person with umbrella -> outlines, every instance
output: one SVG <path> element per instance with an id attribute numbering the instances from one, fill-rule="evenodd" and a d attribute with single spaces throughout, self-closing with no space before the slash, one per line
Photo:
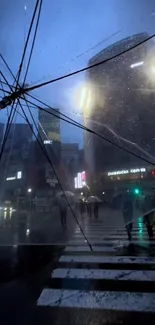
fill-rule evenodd
<path id="1" fill-rule="evenodd" d="M 88 204 L 90 212 L 89 211 L 90 215 L 91 218 L 92 213 L 92 207 L 93 209 L 95 219 L 98 219 L 98 217 L 99 203 L 102 201 L 96 196 L 90 196 L 88 199 Z"/>
<path id="2" fill-rule="evenodd" d="M 74 203 L 75 205 L 74 198 L 74 194 L 72 192 L 68 191 L 62 191 L 58 193 L 57 192 L 56 199 L 58 203 L 60 213 L 60 217 L 62 228 L 66 229 L 67 227 L 67 220 L 66 222 L 67 216 L 67 209 L 69 204 L 70 206 Z"/>

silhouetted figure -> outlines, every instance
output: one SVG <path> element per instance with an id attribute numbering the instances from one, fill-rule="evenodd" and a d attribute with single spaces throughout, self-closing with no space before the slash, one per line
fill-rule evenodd
<path id="1" fill-rule="evenodd" d="M 98 219 L 99 203 L 100 202 L 95 202 L 94 205 L 94 218 L 97 219 Z"/>
<path id="2" fill-rule="evenodd" d="M 92 203 L 87 203 L 87 213 L 90 219 L 92 216 Z"/>
<path id="3" fill-rule="evenodd" d="M 62 228 L 65 228 L 65 230 L 67 226 L 66 222 L 67 214 L 67 202 L 65 197 L 63 193 L 61 196 L 61 198 L 59 202 L 60 217 L 61 221 Z"/>
<path id="4" fill-rule="evenodd" d="M 81 200 L 80 203 L 79 208 L 80 206 L 80 210 L 81 216 L 82 216 L 85 211 L 85 204 L 83 200 Z"/>
<path id="5" fill-rule="evenodd" d="M 153 237 L 153 233 L 154 217 L 154 211 L 153 211 L 149 213 L 144 215 L 143 222 L 145 223 L 147 230 L 149 238 L 152 238 Z"/>
<path id="6" fill-rule="evenodd" d="M 126 199 L 125 203 L 124 201 L 123 210 L 123 216 L 125 224 L 126 229 L 127 231 L 128 239 L 131 240 L 132 238 L 131 231 L 132 233 L 133 221 L 133 207 L 132 200 L 130 199 Z"/>

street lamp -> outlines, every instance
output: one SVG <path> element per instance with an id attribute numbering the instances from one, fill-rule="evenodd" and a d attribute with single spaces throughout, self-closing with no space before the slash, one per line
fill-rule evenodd
<path id="1" fill-rule="evenodd" d="M 29 192 L 27 193 L 29 193 L 33 192 L 32 191 L 31 187 L 30 189 L 29 187 L 27 191 Z"/>

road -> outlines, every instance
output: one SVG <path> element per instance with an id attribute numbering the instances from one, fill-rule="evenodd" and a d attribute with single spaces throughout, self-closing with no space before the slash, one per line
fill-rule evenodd
<path id="1" fill-rule="evenodd" d="M 30 211 L 13 211 L 10 215 L 10 212 L 6 216 L 2 210 L 0 210 L 0 245 L 23 245 L 46 244 L 65 243 L 68 239 L 68 235 L 73 228 L 74 230 L 75 224 L 75 220 L 70 211 L 68 209 L 68 228 L 66 232 L 62 231 L 60 220 L 59 212 L 57 208 L 53 208 L 50 212 L 38 211 L 34 212 Z"/>
<path id="2" fill-rule="evenodd" d="M 87 216 L 77 216 L 84 232 L 94 251 L 91 251 L 78 226 L 68 214 L 68 229 L 65 234 L 61 231 L 57 211 L 55 217 L 41 214 L 28 215 L 30 233 L 37 234 L 43 232 L 42 243 L 36 241 L 37 235 L 28 242 L 21 237 L 23 243 L 5 246 L 1 246 L 0 253 L 0 260 L 1 264 L 0 271 L 1 278 L 0 293 L 1 306 L 0 313 L 0 320 L 8 324 L 14 323 L 19 324 L 77 324 L 130 324 L 133 320 L 139 324 L 154 324 L 155 308 L 155 241 L 149 240 L 140 215 L 134 223 L 132 244 L 128 243 L 120 211 L 111 211 L 107 209 L 102 209 L 98 220 L 89 220 Z M 16 224 L 18 212 L 12 216 L 12 224 Z M 51 238 L 51 243 L 47 243 L 45 236 L 50 234 L 55 240 Z"/>

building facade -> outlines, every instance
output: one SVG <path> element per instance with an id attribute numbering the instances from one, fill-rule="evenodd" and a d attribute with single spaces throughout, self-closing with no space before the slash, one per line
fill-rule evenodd
<path id="1" fill-rule="evenodd" d="M 39 131 L 45 143 L 48 143 L 48 141 L 52 141 L 53 142 L 58 141 L 56 142 L 61 142 L 60 129 L 60 119 L 56 117 L 53 115 L 51 115 L 48 113 L 46 111 L 52 112 L 58 116 L 59 118 L 59 109 L 55 109 L 54 111 L 51 109 L 45 109 L 47 110 L 45 111 L 40 110 L 39 111 Z"/>
<path id="2" fill-rule="evenodd" d="M 141 156 L 146 157 L 142 149 L 146 150 L 149 154 L 154 155 L 155 151 L 154 123 L 155 115 L 155 95 L 154 91 L 155 79 L 155 72 L 152 53 L 155 48 L 154 41 L 149 41 L 121 55 L 116 58 L 94 68 L 89 69 L 87 73 L 87 95 L 85 99 L 84 116 L 84 120 L 86 127 L 90 128 L 109 140 L 128 149 Z M 140 163 L 139 160 L 115 147 L 108 142 L 86 131 L 85 134 L 85 151 L 86 169 L 90 180 L 98 177 L 98 174 L 111 170 L 116 170 L 122 168 L 132 168 L 133 165 L 138 167 Z M 147 33 L 141 33 L 122 40 L 112 45 L 100 52 L 89 61 L 88 66 L 96 63 L 118 54 L 134 46 L 148 37 Z"/>
<path id="3" fill-rule="evenodd" d="M 32 131 L 28 124 L 12 124 L 10 130 L 6 143 L 0 164 L 1 191 L 1 197 L 6 196 L 10 193 L 9 195 L 15 195 L 15 193 L 20 193 L 24 191 L 27 183 L 27 169 L 30 157 L 30 150 L 32 139 Z"/>

